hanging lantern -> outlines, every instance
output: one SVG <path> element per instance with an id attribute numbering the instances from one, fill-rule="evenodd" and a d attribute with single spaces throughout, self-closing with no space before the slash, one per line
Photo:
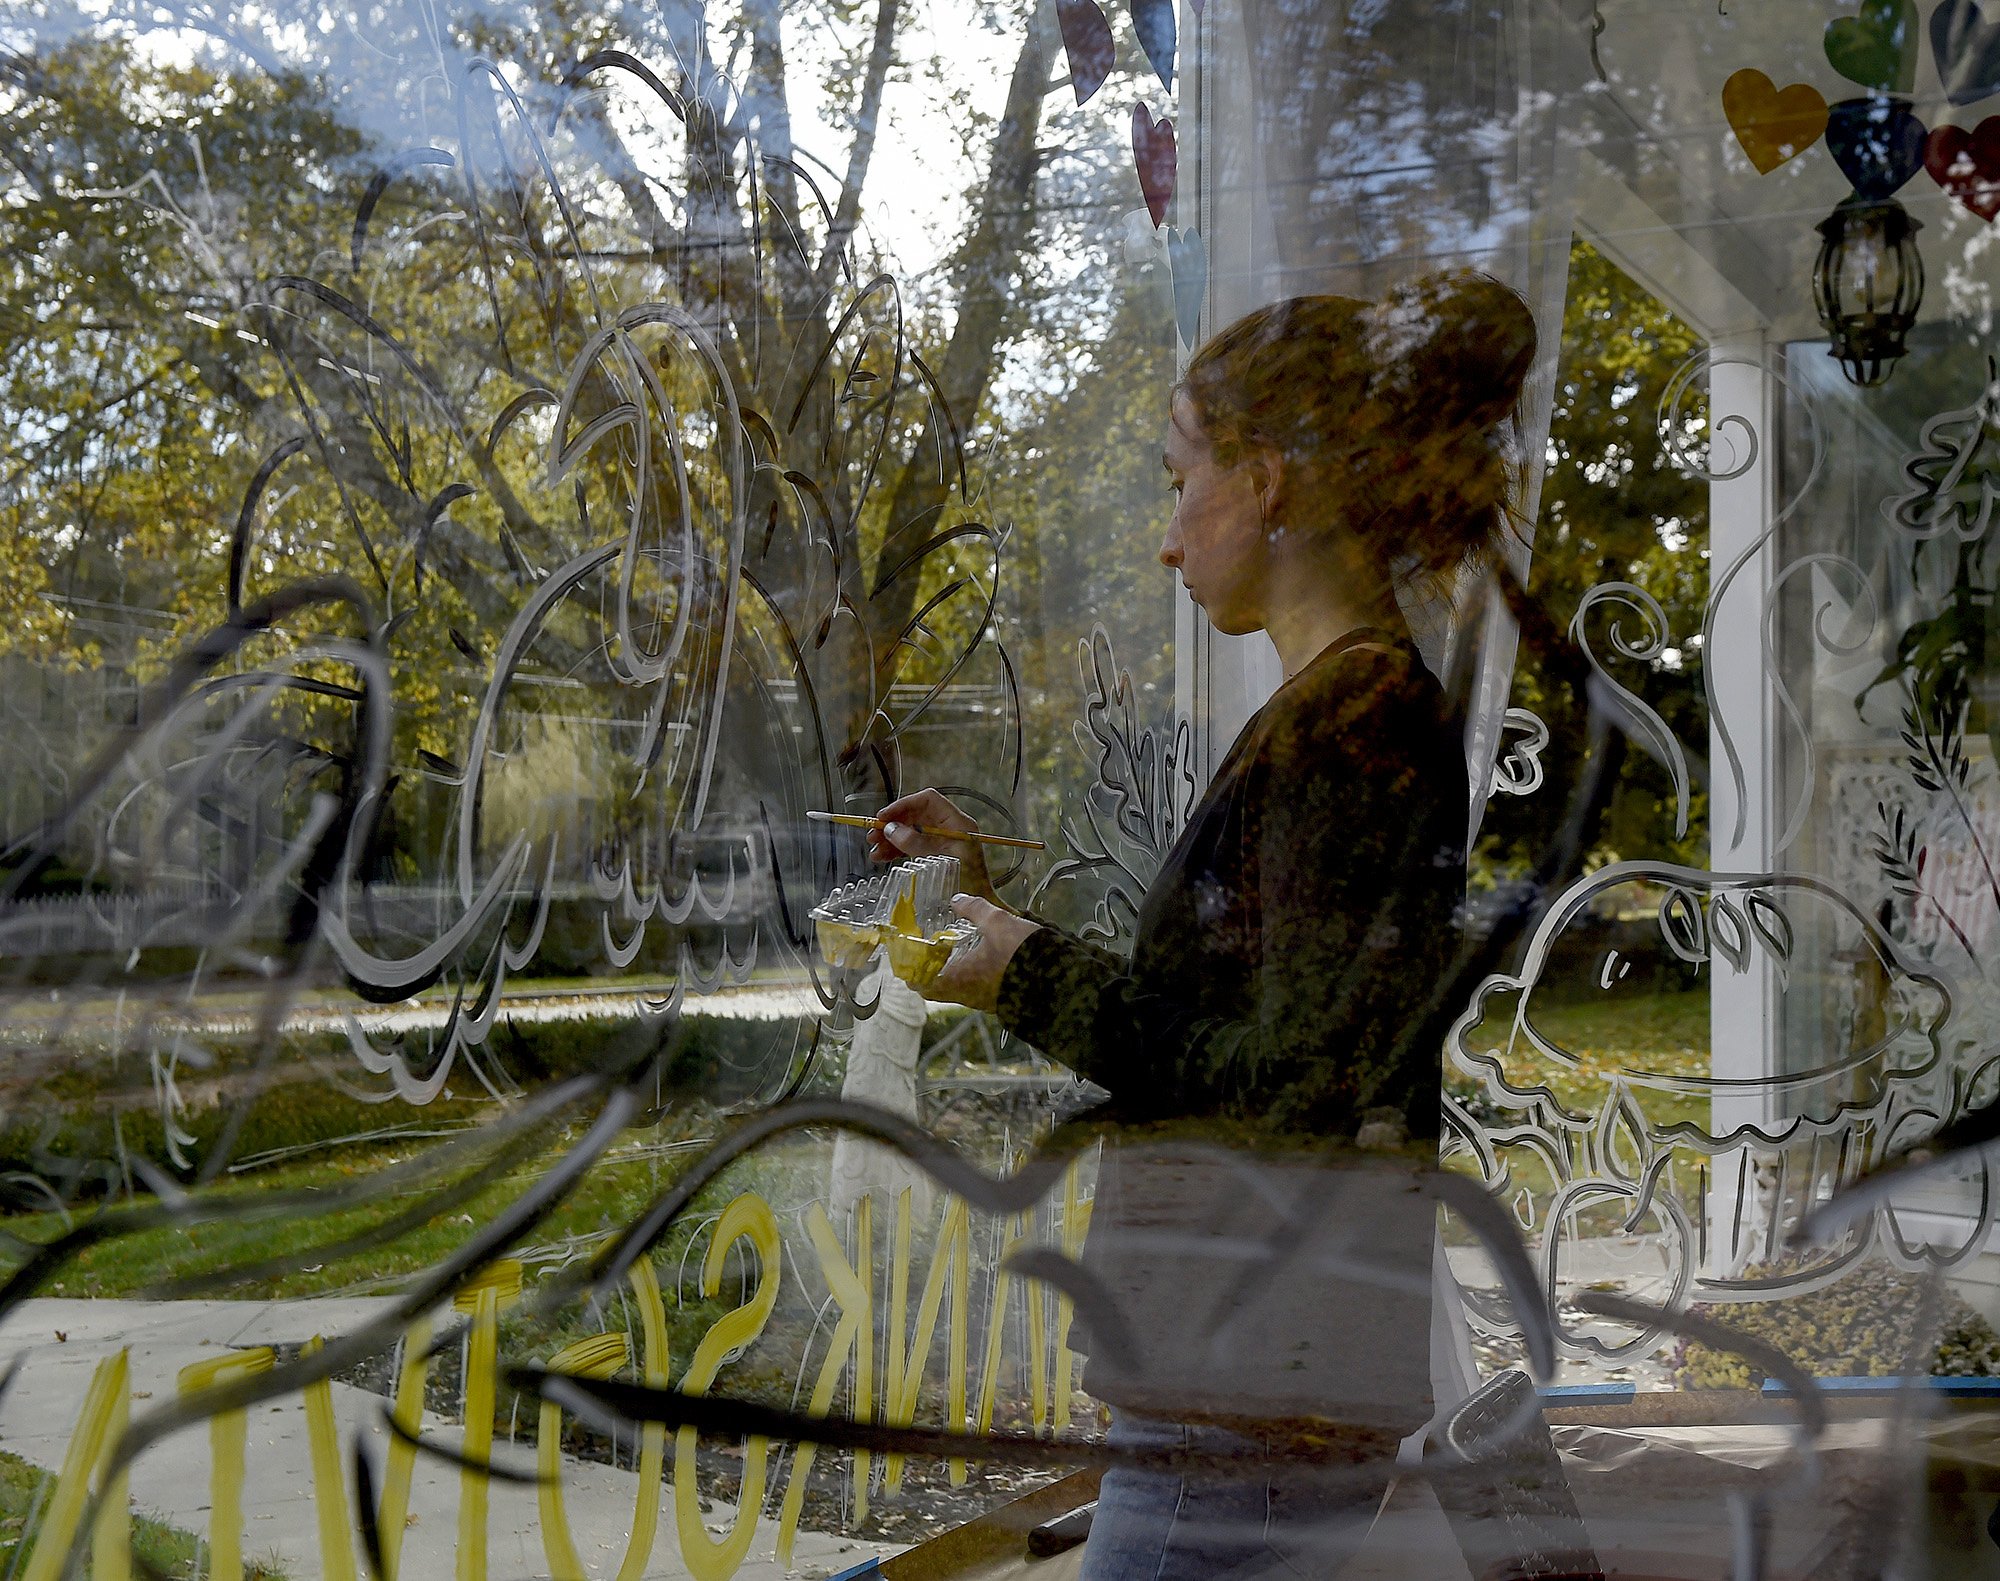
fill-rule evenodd
<path id="1" fill-rule="evenodd" d="M 1922 260 L 1913 238 L 1920 225 L 1892 198 L 1873 199 L 1853 195 L 1816 227 L 1823 239 L 1814 268 L 1813 283 L 1816 310 L 1831 337 L 1830 354 L 1837 358 L 1850 382 L 1865 387 L 1883 384 L 1906 349 L 1905 340 L 1916 320 L 1923 293 L 1924 276 Z"/>

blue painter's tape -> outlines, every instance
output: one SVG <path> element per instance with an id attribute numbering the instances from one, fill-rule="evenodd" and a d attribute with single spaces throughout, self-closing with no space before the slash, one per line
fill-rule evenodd
<path id="1" fill-rule="evenodd" d="M 1611 1405 L 1632 1403 L 1636 1394 L 1635 1386 L 1630 1383 L 1600 1383 L 1596 1384 L 1554 1385 L 1539 1387 L 1538 1395 L 1544 1405 L 1563 1407 L 1589 1405 Z"/>
<path id="2" fill-rule="evenodd" d="M 878 1559 L 871 1557 L 860 1564 L 829 1577 L 827 1581 L 881 1581 L 882 1575 Z"/>
<path id="3" fill-rule="evenodd" d="M 2000 1378 L 1931 1376 L 1917 1381 L 1926 1390 L 1952 1397 L 1990 1398 L 2000 1397 Z M 1891 1377 L 1841 1377 L 1816 1379 L 1819 1388 L 1826 1393 L 1844 1395 L 1877 1395 L 1891 1393 L 1903 1386 L 1904 1379 Z M 1762 1386 L 1764 1394 L 1788 1395 L 1791 1391 L 1777 1379 L 1767 1379 Z"/>

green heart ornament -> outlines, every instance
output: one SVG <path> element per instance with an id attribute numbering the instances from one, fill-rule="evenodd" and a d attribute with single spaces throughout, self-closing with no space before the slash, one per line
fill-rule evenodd
<path id="1" fill-rule="evenodd" d="M 1918 51 L 1919 20 L 1913 0 L 1863 0 L 1858 16 L 1829 20 L 1823 32 L 1825 55 L 1835 71 L 1852 82 L 1879 92 L 1907 94 L 1913 90 Z"/>

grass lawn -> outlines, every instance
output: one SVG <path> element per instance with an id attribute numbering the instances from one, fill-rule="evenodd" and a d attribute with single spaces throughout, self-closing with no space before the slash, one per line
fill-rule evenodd
<path id="1" fill-rule="evenodd" d="M 561 1161 L 574 1136 L 565 1133 L 523 1153 L 509 1172 L 466 1200 L 429 1205 L 449 1183 L 432 1177 L 401 1190 L 372 1192 L 337 1210 L 238 1217 L 124 1234 L 87 1246 L 34 1293 L 65 1298 L 157 1297 L 163 1283 L 213 1271 L 243 1270 L 269 1259 L 271 1270 L 196 1293 L 208 1298 L 271 1299 L 337 1294 L 390 1294 L 409 1277 L 434 1267 Z M 746 1190 L 761 1194 L 781 1216 L 825 1190 L 832 1144 L 821 1137 L 780 1140 L 735 1163 L 703 1192 L 657 1244 L 652 1261 L 663 1292 L 669 1352 L 678 1368 L 741 1293 L 728 1281 L 714 1298 L 701 1295 L 702 1230 L 727 1203 Z M 592 1168 L 567 1200 L 508 1254 L 524 1261 L 529 1275 L 582 1258 L 606 1236 L 631 1224 L 698 1157 L 707 1135 L 687 1135 L 691 1116 L 681 1116 L 678 1136 L 634 1130 Z M 351 1189 L 395 1161 L 397 1150 L 382 1148 L 299 1161 L 228 1179 L 201 1192 L 203 1204 L 256 1204 L 270 1193 Z M 540 1361 L 572 1341 L 632 1320 L 615 1296 L 609 1307 L 583 1302 L 545 1313 L 509 1312 L 502 1320 L 502 1355 Z M 764 1351 L 777 1360 L 737 1370 L 738 1386 L 762 1388 L 776 1405 L 785 1402 L 793 1352 L 811 1327 L 814 1312 L 801 1289 L 789 1288 L 787 1306 L 764 1339 Z M 460 1404 L 458 1352 L 431 1369 L 430 1408 L 455 1416 Z M 393 1238 L 337 1258 L 321 1250 L 371 1230 L 414 1208 L 417 1223 Z M 10 1214 L 0 1226 L 25 1241 L 46 1242 L 63 1232 L 60 1214 Z M 512 1414 L 535 1415 L 503 1387 L 494 1401 L 499 1428 L 512 1432 Z M 0 1273 L 20 1265 L 21 1251 L 0 1243 Z"/>
<path id="2" fill-rule="evenodd" d="M 24 1569 L 36 1544 L 41 1513 L 53 1488 L 55 1476 L 13 1455 L 0 1452 L 0 1574 L 15 1576 Z M 133 1567 L 140 1574 L 150 1571 L 180 1581 L 191 1581 L 206 1568 L 201 1540 L 187 1532 L 136 1514 L 132 1522 L 133 1550 L 140 1563 Z M 245 1555 L 246 1581 L 280 1581 L 284 1571 Z"/>
<path id="3" fill-rule="evenodd" d="M 1465 1037 L 1470 1048 L 1500 1050 L 1502 1067 L 1515 1086 L 1546 1085 L 1575 1113 L 1593 1114 L 1602 1106 L 1609 1080 L 1623 1070 L 1682 1077 L 1706 1076 L 1710 1070 L 1709 995 L 1700 990 L 1562 1001 L 1535 996 L 1529 1016 L 1538 1033 L 1576 1058 L 1574 1067 L 1544 1055 L 1524 1036 L 1509 1045 L 1516 999 L 1495 1000 L 1491 1015 Z M 1628 1088 L 1656 1126 L 1687 1120 L 1705 1124 L 1709 1117 L 1708 1097 L 1633 1084 Z M 1470 1080 L 1459 1076 L 1453 1085 L 1465 1088 Z"/>
<path id="4" fill-rule="evenodd" d="M 209 1292 L 217 1296 L 250 1299 L 387 1292 L 404 1277 L 436 1265 L 558 1161 L 579 1132 L 551 1137 L 477 1194 L 430 1215 L 395 1238 L 340 1258 L 316 1258 L 313 1251 L 377 1227 L 442 1189 L 437 1178 L 370 1195 L 341 1209 L 148 1229 L 87 1246 L 36 1293 L 69 1297 L 142 1296 L 161 1282 L 282 1257 L 285 1270 Z M 684 1125 L 672 1133 L 634 1132 L 598 1162 L 568 1199 L 528 1239 L 551 1261 L 630 1222 L 694 1160 L 705 1133 L 689 1135 Z M 664 1244 L 670 1256 L 702 1218 L 744 1190 L 757 1190 L 780 1209 L 823 1188 L 824 1144 L 806 1140 L 769 1147 L 731 1167 Z M 203 1204 L 238 1203 L 248 1207 L 276 1192 L 351 1190 L 412 1150 L 409 1146 L 348 1150 L 234 1176 L 202 1191 Z M 60 1214 L 16 1213 L 0 1221 L 11 1234 L 36 1243 L 53 1239 L 66 1227 Z M 0 1271 L 19 1265 L 19 1252 L 0 1247 Z M 79 1223 L 100 1209 L 86 1208 L 75 1215 Z M 663 1283 L 674 1268 L 662 1266 Z"/>
<path id="5" fill-rule="evenodd" d="M 1602 1109 L 1614 1076 L 1624 1070 L 1685 1077 L 1709 1074 L 1709 995 L 1700 990 L 1573 1000 L 1533 999 L 1530 1019 L 1543 1038 L 1574 1056 L 1574 1066 L 1543 1055 L 1525 1036 L 1509 1044 L 1516 999 L 1496 1000 L 1487 1019 L 1466 1036 L 1469 1048 L 1498 1051 L 1507 1079 L 1518 1088 L 1541 1085 L 1551 1089 L 1570 1113 L 1592 1117 Z M 1708 1096 L 1628 1083 L 1627 1089 L 1653 1128 L 1687 1122 L 1706 1126 L 1711 1116 Z M 1544 1160 L 1532 1147 L 1516 1146 L 1502 1150 L 1511 1188 L 1504 1195 L 1546 1204 L 1555 1186 Z M 1577 1210 L 1572 1233 L 1605 1236 L 1619 1233 L 1629 1205 L 1614 1199 Z M 1449 1085 L 1461 1095 L 1473 1092 L 1473 1079 L 1455 1070 Z M 1471 1232 L 1454 1223 L 1446 1233 L 1452 1244 L 1469 1244 Z M 1458 1157 L 1452 1167 L 1475 1171 L 1469 1158 Z M 1477 1095 L 1475 1111 L 1491 1109 L 1482 1092 Z M 1525 1118 L 1508 1111 L 1492 1123 Z"/>
<path id="6" fill-rule="evenodd" d="M 141 1296 L 168 1280 L 281 1259 L 283 1269 L 211 1292 L 244 1300 L 349 1293 L 385 1293 L 406 1277 L 436 1265 L 563 1157 L 580 1128 L 547 1133 L 480 1193 L 432 1213 L 394 1238 L 343 1257 L 313 1255 L 318 1249 L 373 1229 L 441 1190 L 435 1175 L 336 1209 L 145 1230 L 88 1246 L 41 1287 L 39 1294 L 73 1297 Z M 1595 1113 L 1610 1074 L 1623 1066 L 1674 1074 L 1704 1074 L 1708 1063 L 1708 995 L 1698 992 L 1534 1003 L 1537 1028 L 1579 1058 L 1574 1071 L 1543 1058 L 1524 1040 L 1504 1059 L 1511 1080 L 1546 1082 L 1573 1110 Z M 529 1237 L 528 1260 L 558 1261 L 630 1222 L 691 1163 L 717 1124 L 714 1116 L 680 1113 L 651 1128 L 631 1131 L 599 1161 L 569 1198 Z M 203 1202 L 254 1205 L 274 1192 L 348 1192 L 431 1143 L 387 1138 L 261 1167 L 203 1189 Z M 745 1190 L 756 1190 L 781 1211 L 824 1192 L 828 1143 L 800 1137 L 762 1149 L 733 1166 L 662 1247 L 661 1280 L 671 1286 L 679 1252 L 703 1216 Z M 1656 1124 L 1707 1117 L 1706 1099 L 1639 1088 L 1639 1102 Z M 0 1227 L 28 1242 L 46 1242 L 67 1227 L 62 1214 L 23 1211 L 0 1218 Z M 1473 1034 L 1473 1047 L 1506 1047 L 1511 1000 Z M 23 1253 L 0 1242 L 0 1273 L 18 1265 Z M 74 1209 L 76 1223 L 104 1208 Z"/>

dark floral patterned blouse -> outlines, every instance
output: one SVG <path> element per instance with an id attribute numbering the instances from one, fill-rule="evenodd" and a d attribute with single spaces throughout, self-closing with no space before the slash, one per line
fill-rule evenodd
<path id="1" fill-rule="evenodd" d="M 1458 914 L 1464 893 L 1468 786 L 1459 722 L 1411 643 L 1369 630 L 1348 633 L 1280 689 L 1241 732 L 1146 895 L 1130 961 L 1046 926 L 1023 941 L 1000 984 L 999 1017 L 1017 1035 L 1110 1091 L 1110 1103 L 1091 1117 L 1116 1131 L 1102 1167 L 1085 1266 L 1106 1283 L 1126 1326 L 1114 1345 L 1092 1334 L 1089 1387 L 1107 1400 L 1176 1415 L 1331 1416 L 1406 1429 L 1428 1414 L 1430 1280 L 1435 1206 L 1410 1183 L 1408 1160 L 1434 1156 Z M 1400 1172 L 1377 1167 L 1367 1145 L 1402 1139 Z"/>

